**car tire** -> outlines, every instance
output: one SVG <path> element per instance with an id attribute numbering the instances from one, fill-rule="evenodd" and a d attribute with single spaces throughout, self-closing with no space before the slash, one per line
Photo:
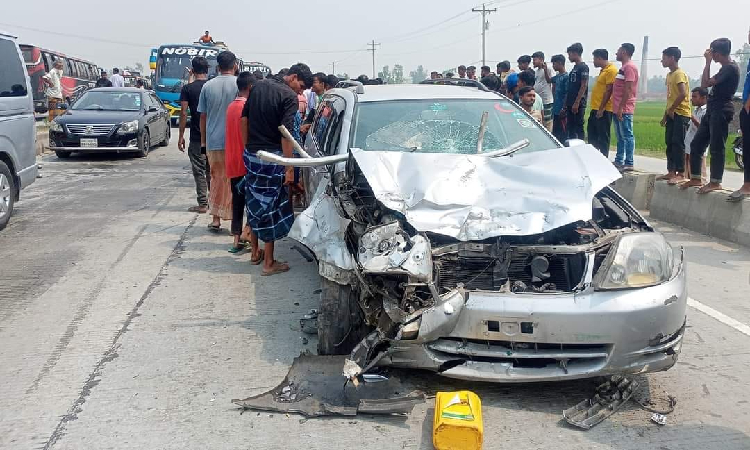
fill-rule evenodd
<path id="1" fill-rule="evenodd" d="M 318 355 L 340 355 L 349 354 L 358 343 L 366 336 L 369 331 L 364 321 L 364 314 L 358 302 L 358 293 L 350 286 L 343 286 L 321 277 L 320 307 L 318 313 Z"/>
<path id="2" fill-rule="evenodd" d="M 160 144 L 161 147 L 166 147 L 169 145 L 171 137 L 171 127 L 167 125 L 166 129 L 165 136 L 163 140 Z"/>
<path id="3" fill-rule="evenodd" d="M 148 130 L 144 130 L 144 131 L 138 139 L 138 149 L 137 156 L 143 158 L 147 157 L 151 147 L 150 135 Z"/>
<path id="4" fill-rule="evenodd" d="M 8 166 L 2 161 L 0 161 L 0 231 L 5 228 L 9 221 L 13 211 L 15 199 L 17 195 L 17 188 L 15 179 Z"/>
<path id="5" fill-rule="evenodd" d="M 65 159 L 70 157 L 72 153 L 71 151 L 55 151 L 57 157 L 61 159 Z"/>

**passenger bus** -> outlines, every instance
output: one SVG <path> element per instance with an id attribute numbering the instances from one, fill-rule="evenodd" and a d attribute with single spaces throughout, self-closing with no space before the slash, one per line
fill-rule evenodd
<path id="1" fill-rule="evenodd" d="M 214 77 L 217 73 L 217 55 L 227 47 L 221 45 L 204 45 L 197 43 L 192 44 L 165 44 L 156 49 L 152 49 L 150 61 L 150 66 L 153 72 L 153 89 L 170 113 L 173 124 L 177 122 L 181 108 L 179 99 L 182 87 L 190 81 L 191 60 L 197 56 L 204 56 L 209 62 L 209 77 Z"/>
<path id="2" fill-rule="evenodd" d="M 254 61 L 247 62 L 243 61 L 241 65 L 241 71 L 246 71 L 252 73 L 256 71 L 260 71 L 263 75 L 264 78 L 271 74 L 271 68 L 262 63 Z"/>
<path id="3" fill-rule="evenodd" d="M 95 86 L 96 81 L 100 75 L 100 70 L 94 63 L 75 57 L 71 57 L 59 52 L 45 49 L 32 45 L 21 44 L 20 46 L 32 87 L 35 111 L 39 113 L 47 112 L 46 86 L 41 79 L 53 66 L 55 61 L 61 59 L 63 63 L 63 77 L 61 82 L 65 99 L 68 103 L 74 102 L 88 89 Z"/>

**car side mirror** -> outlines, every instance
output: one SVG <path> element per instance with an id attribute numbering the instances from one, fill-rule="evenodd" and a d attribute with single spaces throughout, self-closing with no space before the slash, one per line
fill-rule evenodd
<path id="1" fill-rule="evenodd" d="M 577 146 L 586 145 L 585 141 L 580 139 L 569 139 L 565 141 L 564 146 L 567 147 L 573 147 Z"/>
<path id="2" fill-rule="evenodd" d="M 149 106 L 147 112 L 157 112 L 159 111 L 158 107 L 154 106 Z"/>

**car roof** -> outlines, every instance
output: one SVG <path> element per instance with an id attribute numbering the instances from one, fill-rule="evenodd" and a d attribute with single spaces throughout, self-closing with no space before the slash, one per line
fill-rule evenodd
<path id="1" fill-rule="evenodd" d="M 97 92 L 101 91 L 108 92 L 124 92 L 122 93 L 148 92 L 138 87 L 100 87 L 98 88 L 93 88 L 88 90 L 87 92 L 91 91 L 95 91 Z"/>
<path id="2" fill-rule="evenodd" d="M 6 32 L 1 29 L 0 30 L 0 37 L 2 37 L 12 39 L 17 39 L 17 36 L 11 34 Z"/>
<path id="3" fill-rule="evenodd" d="M 496 93 L 482 90 L 475 87 L 470 87 L 447 85 L 411 84 L 405 84 L 403 85 L 370 85 L 364 86 L 364 93 L 357 95 L 359 102 L 370 102 L 400 100 L 418 100 L 441 99 L 483 99 L 496 100 L 502 96 Z"/>

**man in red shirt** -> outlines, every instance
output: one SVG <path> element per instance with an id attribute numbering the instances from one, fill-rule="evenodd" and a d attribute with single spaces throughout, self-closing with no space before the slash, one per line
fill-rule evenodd
<path id="1" fill-rule="evenodd" d="M 243 72 L 237 77 L 238 97 L 227 107 L 226 118 L 225 151 L 225 158 L 226 176 L 231 180 L 232 198 L 232 215 L 231 232 L 234 237 L 234 245 L 229 251 L 235 254 L 244 248 L 240 243 L 243 232 L 243 227 L 245 212 L 245 198 L 244 191 L 238 187 L 245 175 L 246 171 L 243 159 L 244 146 L 241 127 L 241 118 L 243 109 L 255 79 L 251 72 Z"/>

